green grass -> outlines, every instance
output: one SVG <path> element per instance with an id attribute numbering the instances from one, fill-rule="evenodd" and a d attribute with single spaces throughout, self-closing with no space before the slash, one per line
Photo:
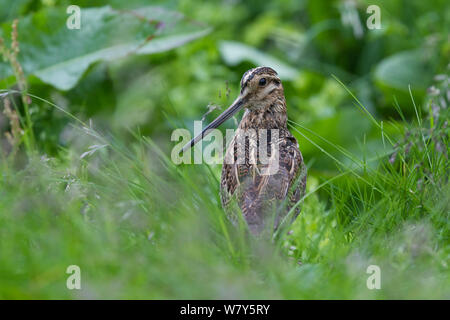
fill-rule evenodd
<path id="1" fill-rule="evenodd" d="M 385 147 L 385 153 L 370 158 L 364 151 L 360 157 L 293 121 L 291 129 L 301 144 L 308 140 L 329 158 L 337 170 L 327 176 L 314 173 L 314 163 L 308 162 L 310 173 L 302 212 L 293 225 L 275 242 L 250 237 L 241 229 L 236 229 L 227 221 L 219 201 L 220 166 L 196 165 L 174 166 L 166 146 L 134 132 L 134 143 L 128 144 L 117 135 L 101 133 L 80 121 L 74 121 L 70 132 L 71 148 L 60 150 L 60 158 L 50 158 L 31 152 L 22 162 L 26 164 L 18 168 L 17 158 L 1 160 L 0 202 L 0 298 L 63 298 L 214 299 L 218 298 L 253 299 L 367 299 L 450 298 L 448 206 L 449 188 L 447 109 L 442 109 L 439 118 L 423 119 L 417 111 L 417 123 L 403 124 L 397 144 L 383 129 L 383 125 L 375 120 Z M 381 290 L 368 290 L 366 267 L 373 264 L 381 267 Z M 81 290 L 68 290 L 66 268 L 74 264 L 81 267 Z M 80 158 L 88 149 L 93 152 Z"/>

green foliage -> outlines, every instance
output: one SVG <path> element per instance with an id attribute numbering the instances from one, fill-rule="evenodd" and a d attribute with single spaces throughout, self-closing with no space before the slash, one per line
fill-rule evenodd
<path id="1" fill-rule="evenodd" d="M 448 130 L 449 81 L 448 6 L 446 1 L 380 1 L 382 30 L 367 30 L 365 23 L 367 6 L 373 2 L 305 1 L 210 1 L 203 3 L 186 0 L 163 2 L 84 0 L 76 2 L 82 7 L 82 29 L 66 29 L 68 0 L 0 1 L 0 48 L 11 48 L 0 70 L 0 298 L 175 298 L 362 299 L 449 298 L 449 160 Z M 232 227 L 219 204 L 220 165 L 174 165 L 170 159 L 172 129 L 192 127 L 194 118 L 210 121 L 237 97 L 240 77 L 249 68 L 262 64 L 274 66 L 283 78 L 291 132 L 296 136 L 308 168 L 308 183 L 301 216 L 273 242 L 249 237 L 242 228 Z M 65 268 L 73 264 L 81 266 L 82 290 L 67 290 Z M 382 290 L 367 290 L 367 267 L 372 264 L 381 266 Z M 355 33 L 355 25 L 343 23 L 342 17 L 350 13 L 359 17 L 363 33 Z M 17 41 L 11 40 L 12 19 L 19 18 Z M 223 128 L 235 127 L 234 121 L 228 121 Z"/>
<path id="2" fill-rule="evenodd" d="M 208 33 L 207 29 L 187 23 L 181 15 L 156 7 L 144 7 L 132 12 L 115 10 L 109 7 L 82 9 L 82 22 L 85 26 L 78 29 L 70 29 L 65 25 L 68 18 L 64 7 L 46 9 L 27 17 L 21 22 L 19 30 L 21 37 L 22 64 L 26 73 L 35 75 L 44 82 L 62 90 L 68 90 L 74 87 L 80 78 L 90 65 L 101 60 L 110 61 L 133 54 L 148 54 L 166 51 L 184 44 Z M 0 67 L 4 76 L 8 74 L 8 67 L 4 65 Z M 3 34 L 8 34 L 6 25 Z"/>
<path id="3" fill-rule="evenodd" d="M 412 87 L 420 89 L 420 88 L 425 89 L 425 85 L 430 82 L 431 76 L 428 69 L 424 64 L 424 53 L 419 51 L 415 51 L 411 52 L 402 52 L 384 59 L 377 67 L 375 72 L 375 76 L 380 82 L 395 88 L 407 91 L 407 84 L 411 85 Z"/>
<path id="4" fill-rule="evenodd" d="M 271 67 L 275 69 L 282 80 L 293 80 L 298 76 L 298 72 L 291 66 L 287 65 L 280 61 L 275 58 L 269 56 L 251 47 L 238 43 L 228 41 L 224 41 L 219 44 L 220 46 L 220 51 L 223 57 L 225 62 L 230 65 L 235 66 L 244 61 L 249 61 L 256 65 L 262 65 Z"/>

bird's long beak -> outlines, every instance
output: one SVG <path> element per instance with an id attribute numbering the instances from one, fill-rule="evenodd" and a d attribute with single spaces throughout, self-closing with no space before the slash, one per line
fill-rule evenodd
<path id="1" fill-rule="evenodd" d="M 183 153 L 188 150 L 201 140 L 206 136 L 207 136 L 210 131 L 211 130 L 216 128 L 230 118 L 235 114 L 244 106 L 245 102 L 245 98 L 240 95 L 233 103 L 233 104 L 228 108 L 213 121 L 207 126 L 203 129 L 201 133 L 196 136 L 188 143 L 181 149 Z"/>

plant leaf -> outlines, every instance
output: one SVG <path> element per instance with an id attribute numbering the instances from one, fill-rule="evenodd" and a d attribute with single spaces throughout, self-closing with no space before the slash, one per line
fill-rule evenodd
<path id="1" fill-rule="evenodd" d="M 281 79 L 286 80 L 294 80 L 299 74 L 295 67 L 289 65 L 270 55 L 264 53 L 254 48 L 241 43 L 230 41 L 221 41 L 219 45 L 219 49 L 223 58 L 228 65 L 236 65 L 244 61 L 249 61 L 259 66 L 266 66 L 271 67 L 276 70 Z"/>
<path id="2" fill-rule="evenodd" d="M 40 11 L 19 21 L 20 60 L 26 74 L 33 74 L 45 82 L 61 90 L 68 90 L 75 86 L 89 66 L 98 61 L 109 61 L 135 54 L 150 54 L 170 50 L 205 35 L 210 32 L 209 28 L 188 22 L 180 13 L 169 11 L 159 7 L 150 6 L 131 11 L 117 10 L 107 6 L 98 8 L 81 8 L 81 29 L 68 29 L 66 22 L 69 15 L 65 12 L 65 8 L 52 8 Z M 0 67 L 0 79 L 11 75 L 11 69 L 3 63 Z M 4 24 L 0 32 L 9 36 L 4 38 L 9 38 L 10 28 L 9 24 Z"/>
<path id="3" fill-rule="evenodd" d="M 406 91 L 408 90 L 408 85 L 418 88 L 426 88 L 428 80 L 431 78 L 431 69 L 429 68 L 429 64 L 426 60 L 423 50 L 415 50 L 413 51 L 404 51 L 393 55 L 386 58 L 379 63 L 375 70 L 375 76 L 376 80 L 381 82 L 381 83 L 390 87 Z"/>

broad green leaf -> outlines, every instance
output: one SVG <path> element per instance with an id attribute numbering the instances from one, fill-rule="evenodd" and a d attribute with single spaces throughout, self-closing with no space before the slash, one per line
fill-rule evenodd
<path id="1" fill-rule="evenodd" d="M 396 89 L 404 90 L 408 90 L 408 85 L 418 88 L 425 88 L 429 79 L 431 78 L 429 65 L 422 50 L 417 50 L 413 51 L 407 51 L 401 52 L 386 58 L 379 63 L 375 71 L 375 78 L 383 84 Z"/>
<path id="2" fill-rule="evenodd" d="M 10 20 L 22 13 L 25 9 L 32 1 L 33 0 L 13 0 L 15 1 L 7 0 L 0 0 L 0 23 L 4 21 Z"/>
<path id="3" fill-rule="evenodd" d="M 241 43 L 229 41 L 220 41 L 220 51 L 223 58 L 228 65 L 236 65 L 244 61 L 249 61 L 258 66 L 266 66 L 271 67 L 277 71 L 281 79 L 288 80 L 294 80 L 300 73 L 293 67 L 285 63 L 270 55 L 264 53 L 254 48 Z"/>
<path id="4" fill-rule="evenodd" d="M 71 29 L 66 26 L 68 16 L 64 8 L 54 8 L 41 11 L 25 18 L 19 22 L 20 60 L 26 74 L 33 74 L 45 82 L 61 90 L 71 89 L 78 81 L 91 64 L 101 60 L 109 61 L 135 54 L 150 54 L 170 50 L 207 34 L 211 29 L 187 21 L 183 15 L 157 7 L 150 6 L 131 11 L 119 10 L 107 7 L 81 9 L 81 29 Z M 0 79 L 11 75 L 10 67 L 3 64 L 0 68 Z M 8 38 L 10 31 L 9 25 L 3 25 L 2 32 L 4 38 Z"/>

